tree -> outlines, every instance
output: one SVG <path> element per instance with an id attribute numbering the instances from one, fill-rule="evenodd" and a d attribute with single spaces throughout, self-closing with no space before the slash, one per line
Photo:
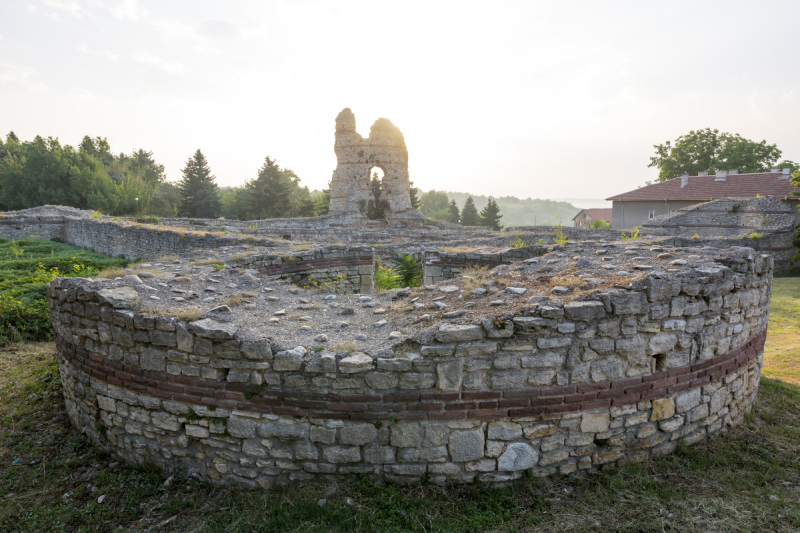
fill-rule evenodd
<path id="1" fill-rule="evenodd" d="M 183 177 L 178 184 L 181 195 L 181 199 L 178 211 L 179 216 L 194 218 L 217 218 L 221 210 L 221 205 L 218 188 L 215 182 L 215 176 L 212 175 L 207 161 L 199 148 L 187 162 L 185 167 L 182 171 Z"/>
<path id="2" fill-rule="evenodd" d="M 448 208 L 449 200 L 448 195 L 444 192 L 432 190 L 421 195 L 419 202 L 419 211 L 428 217 L 440 220 L 447 220 L 449 217 Z"/>
<path id="3" fill-rule="evenodd" d="M 274 160 L 267 156 L 263 165 L 259 170 L 257 178 L 246 183 L 244 199 L 246 218 L 251 219 L 282 218 L 291 216 L 293 208 L 293 195 L 298 186 L 299 178 L 290 170 L 281 168 Z"/>
<path id="4" fill-rule="evenodd" d="M 381 199 L 382 189 L 382 182 L 376 171 L 373 175 L 370 183 L 372 196 L 368 202 L 367 211 L 367 218 L 374 220 L 385 219 L 385 214 L 386 202 Z"/>
<path id="5" fill-rule="evenodd" d="M 491 197 L 489 197 L 487 205 L 481 210 L 479 218 L 479 224 L 483 226 L 490 227 L 497 232 L 503 227 L 500 223 L 501 216 L 499 207 L 495 200 Z"/>
<path id="6" fill-rule="evenodd" d="M 420 206 L 419 189 L 413 186 L 413 182 L 410 182 L 410 202 L 413 209 L 418 210 Z"/>
<path id="7" fill-rule="evenodd" d="M 665 181 L 684 174 L 695 175 L 702 171 L 714 172 L 718 169 L 738 169 L 740 173 L 751 173 L 768 171 L 780 159 L 782 152 L 773 144 L 767 144 L 766 141 L 757 142 L 746 139 L 737 134 L 721 133 L 716 129 L 707 128 L 703 130 L 691 130 L 688 134 L 678 137 L 674 143 L 668 142 L 654 146 L 657 155 L 651 157 L 649 167 L 659 167 L 658 181 Z"/>
<path id="8" fill-rule="evenodd" d="M 471 196 L 468 196 L 460 213 L 461 225 L 466 226 L 476 226 L 480 224 L 480 218 L 477 209 Z"/>
<path id="9" fill-rule="evenodd" d="M 596 219 L 591 222 L 590 227 L 594 229 L 608 229 L 612 227 L 612 223 L 601 219 Z"/>
<path id="10" fill-rule="evenodd" d="M 448 206 L 448 215 L 447 220 L 452 223 L 459 224 L 460 222 L 460 218 L 459 209 L 457 204 L 455 200 L 452 200 Z"/>
<path id="11" fill-rule="evenodd" d="M 331 181 L 329 181 L 327 188 L 323 189 L 320 193 L 315 192 L 316 196 L 314 196 L 315 208 L 315 216 L 320 216 L 328 214 L 329 210 L 331 187 Z"/>

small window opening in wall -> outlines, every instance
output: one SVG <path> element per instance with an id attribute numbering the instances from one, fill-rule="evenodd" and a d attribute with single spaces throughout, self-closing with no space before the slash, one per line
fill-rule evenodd
<path id="1" fill-rule="evenodd" d="M 655 372 L 660 372 L 668 369 L 665 368 L 666 362 L 666 354 L 658 354 L 654 356 L 655 362 Z"/>
<path id="2" fill-rule="evenodd" d="M 657 211 L 655 210 L 649 210 L 648 215 L 648 219 L 652 219 L 653 218 L 657 215 Z"/>

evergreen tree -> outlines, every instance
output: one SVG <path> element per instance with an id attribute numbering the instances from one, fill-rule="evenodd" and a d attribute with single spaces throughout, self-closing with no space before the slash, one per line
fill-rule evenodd
<path id="1" fill-rule="evenodd" d="M 410 202 L 413 209 L 419 210 L 420 204 L 419 193 L 419 189 L 413 186 L 413 182 L 410 182 Z"/>
<path id="2" fill-rule="evenodd" d="M 294 193 L 294 197 L 292 201 L 293 207 L 291 215 L 294 217 L 310 217 L 315 216 L 316 205 L 313 199 L 311 198 L 309 189 L 306 187 L 297 187 Z"/>
<path id="3" fill-rule="evenodd" d="M 291 216 L 293 208 L 293 195 L 298 186 L 299 179 L 291 170 L 283 169 L 277 165 L 275 160 L 266 157 L 256 179 L 245 184 L 245 210 L 247 218 L 252 219 L 283 218 Z"/>
<path id="4" fill-rule="evenodd" d="M 460 214 L 461 225 L 466 226 L 476 226 L 480 224 L 480 218 L 472 197 L 470 195 L 466 200 Z"/>
<path id="5" fill-rule="evenodd" d="M 487 205 L 481 210 L 479 224 L 483 226 L 490 227 L 497 232 L 503 227 L 500 223 L 501 216 L 499 207 L 495 200 L 491 197 L 489 197 Z"/>
<path id="6" fill-rule="evenodd" d="M 459 224 L 460 222 L 460 215 L 458 206 L 455 200 L 452 200 L 448 206 L 448 215 L 447 220 L 452 223 Z"/>
<path id="7" fill-rule="evenodd" d="M 329 211 L 330 198 L 331 186 L 331 181 L 329 181 L 327 188 L 323 189 L 321 193 L 314 197 L 315 207 L 315 216 L 327 215 Z"/>
<path id="8" fill-rule="evenodd" d="M 218 188 L 215 182 L 215 178 L 211 173 L 208 163 L 202 152 L 198 149 L 192 157 L 187 161 L 186 166 L 183 170 L 183 177 L 178 185 L 181 195 L 181 199 L 178 211 L 179 216 L 194 218 L 217 218 L 221 210 L 221 203 Z"/>
<path id="9" fill-rule="evenodd" d="M 372 220 L 385 219 L 385 211 L 386 203 L 381 199 L 382 189 L 382 181 L 376 172 L 374 172 L 370 183 L 371 187 L 372 198 L 369 200 L 367 210 L 367 217 Z"/>

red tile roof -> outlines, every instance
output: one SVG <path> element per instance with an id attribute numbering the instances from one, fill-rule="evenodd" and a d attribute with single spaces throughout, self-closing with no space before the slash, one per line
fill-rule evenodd
<path id="1" fill-rule="evenodd" d="M 606 199 L 612 201 L 651 200 L 706 200 L 733 197 L 742 197 L 747 198 L 768 195 L 782 197 L 791 197 L 793 192 L 800 193 L 800 189 L 794 186 L 780 173 L 767 172 L 769 173 L 741 174 L 728 175 L 725 181 L 716 181 L 714 175 L 706 176 L 690 176 L 685 187 L 681 188 L 682 178 L 678 177 L 664 182 L 656 183 L 608 198 Z"/>
<path id="2" fill-rule="evenodd" d="M 591 208 L 589 209 L 584 209 L 577 214 L 572 220 L 575 220 L 581 213 L 585 213 L 589 217 L 594 220 L 603 220 L 608 222 L 612 222 L 612 208 Z"/>

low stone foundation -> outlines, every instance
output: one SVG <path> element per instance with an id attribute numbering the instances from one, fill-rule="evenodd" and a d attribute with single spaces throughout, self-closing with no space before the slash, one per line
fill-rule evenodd
<path id="1" fill-rule="evenodd" d="M 155 464 L 167 470 L 185 469 L 200 478 L 252 487 L 323 477 L 338 478 L 356 473 L 397 483 L 420 481 L 505 483 L 523 476 L 593 470 L 671 452 L 680 443 L 693 444 L 741 422 L 756 398 L 767 322 L 773 259 L 742 248 L 723 251 L 690 250 L 693 263 L 674 259 L 672 271 L 654 271 L 623 286 L 587 292 L 577 299 L 558 300 L 536 297 L 515 311 L 420 324 L 375 353 L 323 346 L 287 346 L 278 339 L 239 329 L 236 323 L 205 318 L 188 323 L 175 318 L 150 316 L 122 293 L 113 282 L 61 278 L 50 285 L 51 309 L 68 412 L 74 423 L 99 446 L 135 464 Z"/>

